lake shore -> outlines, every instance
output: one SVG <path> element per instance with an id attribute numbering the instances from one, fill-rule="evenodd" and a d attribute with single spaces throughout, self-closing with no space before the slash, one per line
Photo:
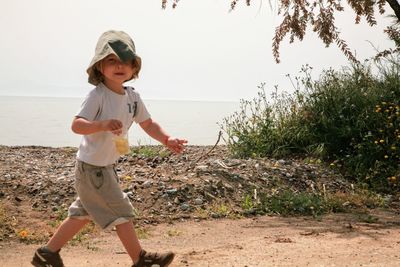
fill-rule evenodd
<path id="1" fill-rule="evenodd" d="M 120 158 L 117 169 L 123 191 L 127 193 L 138 213 L 137 221 L 138 225 L 154 225 L 192 219 L 196 221 L 221 218 L 237 218 L 256 214 L 253 208 L 263 195 L 272 195 L 285 190 L 296 192 L 307 192 L 320 195 L 353 193 L 355 189 L 340 173 L 325 164 L 301 158 L 283 159 L 266 158 L 262 159 L 235 159 L 230 157 L 226 146 L 188 146 L 184 153 L 180 155 L 171 154 L 161 146 L 145 146 L 141 147 L 132 147 L 132 154 Z M 5 240 L 18 238 L 18 229 L 28 229 L 34 239 L 47 238 L 54 230 L 54 224 L 65 217 L 67 209 L 76 196 L 74 187 L 74 167 L 77 148 L 69 147 L 58 148 L 31 146 L 0 146 L 0 202 L 8 218 L 15 218 L 3 230 L 0 236 Z M 356 202 L 345 205 L 358 205 Z"/>

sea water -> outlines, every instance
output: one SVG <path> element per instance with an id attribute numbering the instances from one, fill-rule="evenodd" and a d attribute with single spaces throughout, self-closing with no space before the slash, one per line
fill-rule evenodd
<path id="1" fill-rule="evenodd" d="M 71 123 L 84 98 L 44 97 L 12 96 L 0 96 L 0 145 L 17 146 L 29 145 L 59 147 L 70 146 L 75 147 L 79 146 L 81 136 L 71 132 Z M 227 117 L 239 109 L 239 102 L 186 101 L 154 100 L 144 100 L 146 106 L 154 120 L 159 123 L 168 134 L 189 140 L 189 145 L 213 145 L 217 140 L 223 118 Z M 134 124 L 129 131 L 129 141 L 131 145 L 152 145 L 159 143 L 150 138 L 138 125 Z"/>

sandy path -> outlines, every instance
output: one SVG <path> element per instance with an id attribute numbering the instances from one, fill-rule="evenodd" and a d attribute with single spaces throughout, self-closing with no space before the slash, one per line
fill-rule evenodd
<path id="1" fill-rule="evenodd" d="M 373 218 L 379 218 L 376 223 L 364 223 L 366 216 L 345 214 L 325 216 L 321 221 L 309 218 L 288 218 L 264 216 L 251 219 L 206 221 L 198 222 L 180 222 L 172 225 L 166 224 L 148 227 L 149 238 L 142 239 L 143 248 L 153 251 L 174 250 L 177 255 L 171 267 L 186 266 L 293 266 L 400 266 L 400 216 L 393 213 L 379 212 Z M 69 246 L 63 249 L 62 254 L 66 266 L 130 266 L 130 260 L 118 240 L 115 232 L 104 232 L 79 246 Z M 26 245 L 19 243 L 0 243 L 0 266 L 10 267 L 19 266 L 30 266 L 29 262 L 36 245 Z"/>

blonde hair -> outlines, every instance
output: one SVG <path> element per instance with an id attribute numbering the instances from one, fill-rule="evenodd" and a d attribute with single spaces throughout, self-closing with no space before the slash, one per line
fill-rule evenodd
<path id="1" fill-rule="evenodd" d="M 102 61 L 105 59 L 103 59 L 99 61 L 95 63 L 96 64 L 92 67 L 93 71 L 93 80 L 97 82 L 97 84 L 104 81 L 104 76 L 102 72 Z M 141 59 L 139 56 L 135 56 L 135 59 L 133 59 L 132 64 L 132 69 L 135 69 L 131 78 L 125 81 L 125 82 L 133 79 L 137 79 L 139 77 L 139 73 L 141 69 Z"/>

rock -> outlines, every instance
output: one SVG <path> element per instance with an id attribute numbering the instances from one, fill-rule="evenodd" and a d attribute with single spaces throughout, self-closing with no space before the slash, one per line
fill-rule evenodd
<path id="1" fill-rule="evenodd" d="M 217 219 L 215 218 L 220 218 L 220 215 L 216 213 L 212 212 L 210 215 L 212 216 L 210 217 Z"/>
<path id="2" fill-rule="evenodd" d="M 195 167 L 195 171 L 204 171 L 202 172 L 207 171 L 208 167 L 207 165 L 200 165 Z"/>
<path id="3" fill-rule="evenodd" d="M 282 159 L 278 160 L 277 163 L 279 163 L 281 165 L 285 165 L 286 163 L 286 161 Z"/>
<path id="4" fill-rule="evenodd" d="M 152 181 L 148 180 L 146 181 L 142 184 L 143 189 L 144 188 L 150 188 L 152 185 Z"/>
<path id="5" fill-rule="evenodd" d="M 186 211 L 190 209 L 190 205 L 186 204 L 187 203 L 183 203 L 180 205 L 180 209 L 184 211 Z"/>
<path id="6" fill-rule="evenodd" d="M 201 198 L 198 198 L 194 199 L 194 204 L 197 205 L 202 205 L 203 204 L 203 200 Z"/>
<path id="7" fill-rule="evenodd" d="M 169 189 L 165 191 L 167 192 L 166 193 L 169 195 L 173 195 L 177 193 L 177 189 Z"/>

